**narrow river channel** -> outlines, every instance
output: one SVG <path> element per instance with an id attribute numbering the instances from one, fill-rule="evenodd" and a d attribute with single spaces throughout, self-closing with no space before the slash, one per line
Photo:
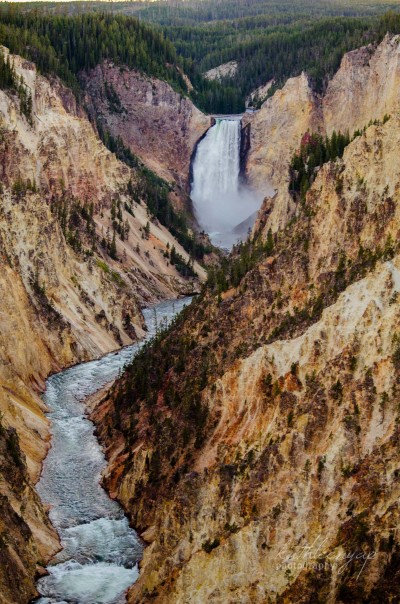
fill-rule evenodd
<path id="1" fill-rule="evenodd" d="M 42 597 L 37 600 L 37 604 L 119 604 L 125 602 L 125 593 L 128 587 L 134 583 L 138 575 L 138 563 L 142 554 L 142 545 L 135 531 L 129 527 L 128 521 L 118 503 L 110 499 L 100 484 L 101 474 L 106 465 L 102 450 L 95 436 L 93 423 L 85 417 L 85 399 L 116 377 L 125 364 L 129 362 L 147 339 L 153 336 L 160 326 L 167 323 L 190 302 L 190 298 L 164 302 L 143 311 L 148 331 L 145 339 L 138 343 L 109 354 L 97 360 L 78 365 L 50 377 L 47 381 L 44 399 L 50 410 L 49 417 L 52 423 L 52 446 L 44 463 L 42 475 L 37 488 L 43 501 L 51 506 L 50 517 L 60 536 L 63 548 L 47 568 L 49 575 L 39 579 L 37 586 Z"/>

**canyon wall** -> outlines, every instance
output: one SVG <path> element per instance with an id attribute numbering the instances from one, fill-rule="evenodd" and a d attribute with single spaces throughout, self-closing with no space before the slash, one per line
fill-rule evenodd
<path id="1" fill-rule="evenodd" d="M 322 121 L 321 109 L 319 99 L 312 89 L 308 78 L 304 72 L 301 76 L 289 79 L 283 88 L 277 92 L 263 104 L 261 110 L 253 114 L 244 114 L 243 125 L 249 125 L 250 133 L 250 147 L 247 154 L 245 175 L 250 185 L 256 189 L 266 194 L 273 188 L 278 192 L 278 198 L 268 195 L 261 210 L 261 216 L 268 216 L 273 207 L 272 218 L 268 218 L 268 229 L 271 224 L 274 231 L 284 226 L 294 211 L 294 207 L 288 191 L 289 177 L 288 167 L 292 156 L 299 146 L 302 137 L 307 130 L 318 131 Z"/>
<path id="2" fill-rule="evenodd" d="M 369 46 L 355 50 L 344 55 L 339 69 L 329 83 L 324 95 L 316 94 L 306 73 L 288 80 L 284 86 L 265 102 L 259 112 L 244 116 L 244 123 L 249 123 L 251 130 L 250 150 L 248 154 L 246 174 L 250 183 L 262 191 L 270 184 L 276 191 L 276 195 L 266 199 L 261 214 L 267 229 L 276 230 L 283 227 L 293 215 L 295 209 L 288 193 L 289 174 L 288 169 L 292 156 L 299 148 L 301 139 L 307 131 L 330 135 L 333 131 L 353 134 L 355 130 L 364 128 L 370 121 L 382 120 L 383 116 L 398 113 L 400 106 L 400 36 L 387 36 L 377 47 Z"/>
<path id="3" fill-rule="evenodd" d="M 34 578 L 36 565 L 43 566 L 59 547 L 57 537 L 33 488 L 50 443 L 49 425 L 40 396 L 47 375 L 68 365 L 93 358 L 136 340 L 143 332 L 142 305 L 195 290 L 205 275 L 203 268 L 193 263 L 199 278 L 185 279 L 168 260 L 168 253 L 173 246 L 186 263 L 190 256 L 157 220 L 151 219 L 140 197 L 131 198 L 138 176 L 104 147 L 73 94 L 56 80 L 50 80 L 38 75 L 34 65 L 18 57 L 11 57 L 11 62 L 32 95 L 33 110 L 30 116 L 21 112 L 17 93 L 0 90 L 0 293 L 0 445 L 2 452 L 0 495 L 3 514 L 0 529 L 1 558 L 0 601 L 25 603 L 35 595 Z M 115 250 L 111 253 L 112 232 L 117 227 Z"/>
<path id="4" fill-rule="evenodd" d="M 131 589 L 128 602 L 263 602 L 368 602 L 395 601 L 399 596 L 399 485 L 400 465 L 398 460 L 400 323 L 400 231 L 398 149 L 400 142 L 400 117 L 394 114 L 384 125 L 372 125 L 346 148 L 343 159 L 323 166 L 291 224 L 277 232 L 266 249 L 248 263 L 238 286 L 206 292 L 180 319 L 174 331 L 140 357 L 98 405 L 94 415 L 111 463 L 104 482 L 125 507 L 147 543 L 139 580 Z M 168 361 L 162 361 L 168 349 Z"/>
<path id="5" fill-rule="evenodd" d="M 109 62 L 104 62 L 82 77 L 88 98 L 94 113 L 101 124 L 114 137 L 120 137 L 126 146 L 152 170 L 161 177 L 177 185 L 171 197 L 177 207 L 188 209 L 189 175 L 190 159 L 196 143 L 210 126 L 210 118 L 197 109 L 190 100 L 174 90 L 168 83 L 152 78 L 130 69 L 117 66 Z"/>

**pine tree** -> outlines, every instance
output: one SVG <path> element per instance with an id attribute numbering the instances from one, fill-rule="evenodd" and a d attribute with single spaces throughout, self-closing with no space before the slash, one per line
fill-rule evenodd
<path id="1" fill-rule="evenodd" d="M 110 257 L 114 259 L 117 259 L 117 253 L 116 240 L 115 229 L 113 232 L 113 236 L 112 240 L 110 244 L 109 251 Z"/>

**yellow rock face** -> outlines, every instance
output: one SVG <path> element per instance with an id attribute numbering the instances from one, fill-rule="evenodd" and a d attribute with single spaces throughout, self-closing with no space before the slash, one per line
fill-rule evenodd
<path id="1" fill-rule="evenodd" d="M 21 482 L 26 488 L 17 489 L 10 474 L 3 473 L 0 488 L 6 521 L 0 527 L 0 535 L 8 531 L 7 557 L 20 560 L 10 564 L 9 573 L 21 572 L 20 591 L 17 580 L 13 583 L 0 573 L 0 592 L 7 595 L 8 601 L 26 602 L 35 594 L 34 577 L 36 563 L 44 564 L 58 548 L 57 537 L 32 486 L 39 478 L 42 463 L 49 446 L 49 425 L 40 396 L 48 375 L 74 363 L 96 357 L 130 342 L 143 334 L 143 323 L 140 306 L 196 289 L 206 273 L 196 264 L 199 280 L 185 281 L 166 258 L 165 252 L 173 246 L 187 261 L 188 255 L 166 229 L 156 222 L 150 224 L 150 235 L 144 238 L 144 228 L 149 219 L 145 204 L 134 203 L 133 215 L 124 209 L 129 181 L 135 182 L 135 174 L 104 147 L 83 111 L 77 106 L 72 93 L 56 81 L 52 82 L 38 75 L 34 66 L 19 57 L 11 57 L 15 68 L 31 91 L 33 104 L 32 123 L 21 114 L 17 96 L 0 90 L 0 389 L 1 434 L 14 452 L 13 428 L 17 433 L 15 451 L 21 450 Z M 112 200 L 120 199 L 126 231 L 130 231 L 123 241 L 117 238 L 117 261 L 98 251 L 94 255 L 75 252 L 63 233 L 56 202 L 60 197 L 93 206 L 93 225 L 99 241 L 108 236 Z M 26 557 L 20 552 L 25 539 Z M 90 253 L 90 242 L 86 239 L 84 244 Z M 8 562 L 4 559 L 1 566 L 6 570 Z"/>
<path id="2" fill-rule="evenodd" d="M 245 122 L 251 125 L 251 145 L 246 165 L 247 177 L 252 185 L 268 194 L 268 185 L 277 191 L 266 199 L 261 213 L 264 217 L 267 227 L 275 231 L 283 227 L 296 211 L 287 192 L 288 176 L 288 166 L 294 153 L 299 147 L 302 136 L 308 131 L 331 135 L 334 130 L 352 134 L 355 130 L 364 128 L 372 120 L 382 120 L 385 114 L 394 115 L 400 110 L 400 55 L 399 36 L 387 36 L 376 49 L 369 46 L 347 53 L 343 58 L 339 69 L 330 82 L 324 95 L 318 95 L 313 92 L 308 78 L 305 74 L 288 80 L 285 86 L 264 103 L 260 111 L 244 117 Z"/>

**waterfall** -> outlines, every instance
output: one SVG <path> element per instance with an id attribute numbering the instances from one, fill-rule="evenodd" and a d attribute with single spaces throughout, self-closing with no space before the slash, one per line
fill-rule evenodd
<path id="1" fill-rule="evenodd" d="M 210 201 L 216 195 L 236 194 L 238 190 L 240 166 L 240 138 L 241 124 L 240 120 L 218 119 L 216 123 L 208 132 L 206 136 L 199 144 L 193 168 L 193 184 L 192 195 L 198 209 L 199 213 L 206 212 L 208 204 L 212 205 Z"/>
<path id="2" fill-rule="evenodd" d="M 251 227 L 251 217 L 260 206 L 261 198 L 245 186 L 240 184 L 240 158 L 241 120 L 233 118 L 217 119 L 215 125 L 211 127 L 204 138 L 198 145 L 193 165 L 193 176 L 191 194 L 194 205 L 197 220 L 202 228 L 209 233 L 214 243 L 230 248 L 239 238 L 243 238 L 243 233 L 240 229 L 235 233 L 239 224 L 248 221 Z"/>

